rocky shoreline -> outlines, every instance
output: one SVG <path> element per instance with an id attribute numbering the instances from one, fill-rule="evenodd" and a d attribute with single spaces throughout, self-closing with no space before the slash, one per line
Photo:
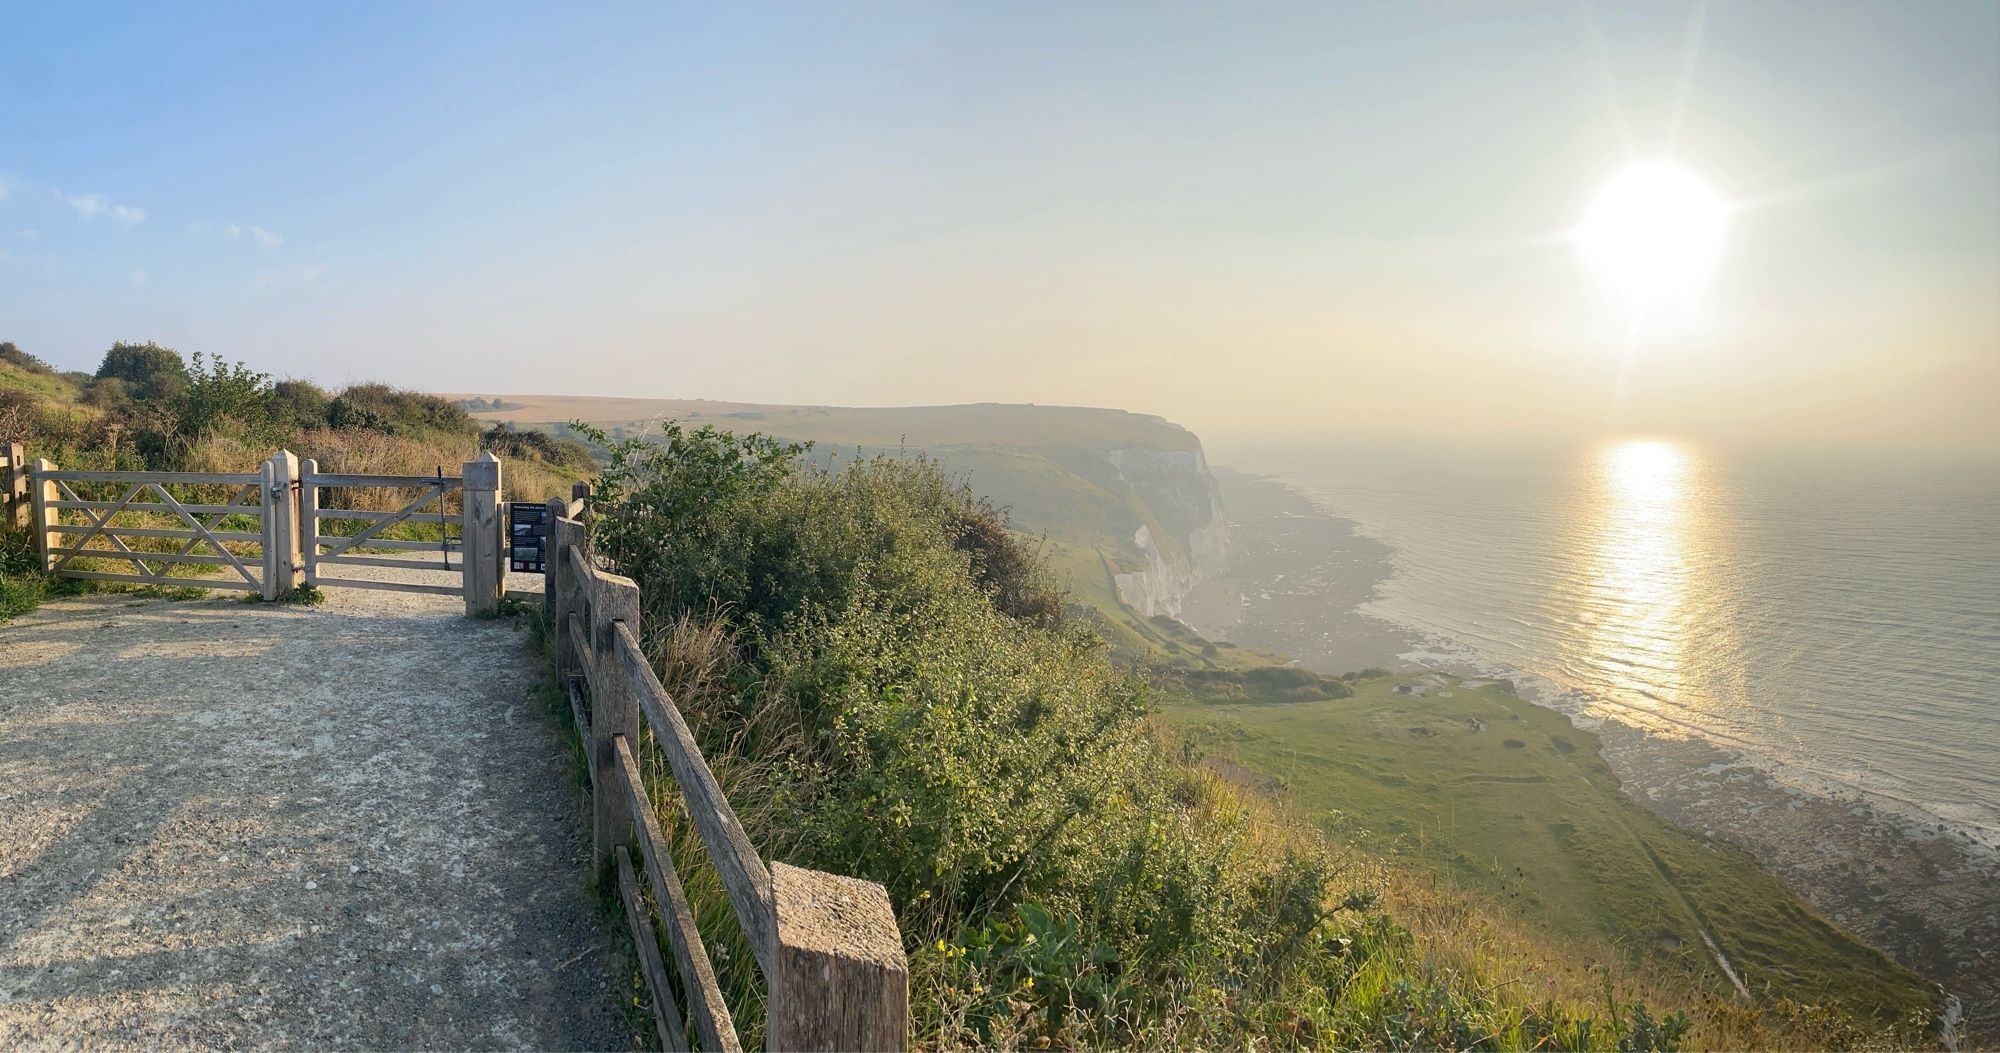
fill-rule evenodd
<path id="1" fill-rule="evenodd" d="M 1786 784 L 1745 755 L 1693 738 L 1666 736 L 1587 715 L 1589 699 L 1525 685 L 1524 695 L 1565 712 L 1600 736 L 1605 756 L 1631 798 L 1670 823 L 1744 848 L 1822 913 L 1897 960 L 1938 982 L 1964 1009 L 1959 1033 L 1974 1044 L 2000 1039 L 1993 1008 L 2000 1000 L 2000 856 L 1941 826 L 1926 826 L 1872 807 L 1859 793 L 1816 793 Z M 1332 674 L 1370 667 L 1428 667 L 1466 675 L 1506 675 L 1455 661 L 1441 646 L 1359 611 L 1390 572 L 1389 548 L 1280 481 L 1218 469 L 1233 525 L 1236 554 L 1228 569 L 1192 596 L 1187 613 L 1194 627 L 1216 638 L 1293 655 L 1304 666 Z"/>

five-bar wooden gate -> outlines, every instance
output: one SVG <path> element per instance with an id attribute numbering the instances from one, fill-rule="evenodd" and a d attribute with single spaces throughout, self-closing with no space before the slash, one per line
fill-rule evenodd
<path id="1" fill-rule="evenodd" d="M 22 473 L 12 468 L 20 448 L 10 447 L 0 463 L 29 495 L 28 527 L 39 539 L 45 571 L 54 576 L 154 585 L 251 591 L 273 600 L 300 586 L 377 589 L 464 597 L 469 613 L 495 609 L 504 590 L 505 550 L 499 507 L 501 464 L 490 452 L 464 465 L 462 475 L 409 476 L 320 473 L 315 464 L 281 450 L 254 473 L 216 473 L 61 470 L 46 460 L 36 460 Z M 327 576 L 322 569 L 335 565 L 457 573 L 457 583 Z M 388 511 L 363 508 L 350 490 L 399 494 Z M 387 535 L 396 527 L 436 534 L 436 540 Z M 363 523 L 353 533 L 322 533 L 327 523 Z M 220 568 L 212 577 L 173 569 L 188 565 Z"/>

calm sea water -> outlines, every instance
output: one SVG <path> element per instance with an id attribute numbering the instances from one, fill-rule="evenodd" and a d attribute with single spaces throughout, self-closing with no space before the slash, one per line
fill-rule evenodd
<path id="1" fill-rule="evenodd" d="M 1363 610 L 1420 634 L 1453 658 L 1538 679 L 1554 701 L 1653 730 L 1700 736 L 1764 761 L 1777 773 L 1811 788 L 1860 790 L 1890 811 L 1951 824 L 1990 844 L 2000 838 L 2000 465 L 1944 461 L 1751 458 L 1668 440 L 1629 440 L 1534 454 L 1327 451 L 1322 456 L 1236 459 L 1264 465 L 1393 548 L 1393 573 Z"/>

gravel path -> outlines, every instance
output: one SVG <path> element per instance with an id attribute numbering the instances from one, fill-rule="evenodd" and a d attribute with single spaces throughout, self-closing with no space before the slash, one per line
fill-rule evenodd
<path id="1" fill-rule="evenodd" d="M 321 609 L 243 603 L 232 595 L 185 603 L 108 594 L 61 600 L 0 629 L 0 1048 L 117 1048 L 632 1049 L 629 951 L 589 890 L 585 802 L 555 722 L 531 697 L 538 669 L 523 626 L 465 619 L 458 600 L 336 589 Z"/>

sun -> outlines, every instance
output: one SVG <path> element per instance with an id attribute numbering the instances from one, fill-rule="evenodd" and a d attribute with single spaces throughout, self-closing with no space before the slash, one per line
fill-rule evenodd
<path id="1" fill-rule="evenodd" d="M 1640 306 L 1650 306 L 1697 290 L 1712 273 L 1720 258 L 1729 210 L 1725 203 L 1691 172 L 1670 162 L 1638 163 L 1619 174 L 1600 191 L 1570 235 L 1582 257 Z"/>

